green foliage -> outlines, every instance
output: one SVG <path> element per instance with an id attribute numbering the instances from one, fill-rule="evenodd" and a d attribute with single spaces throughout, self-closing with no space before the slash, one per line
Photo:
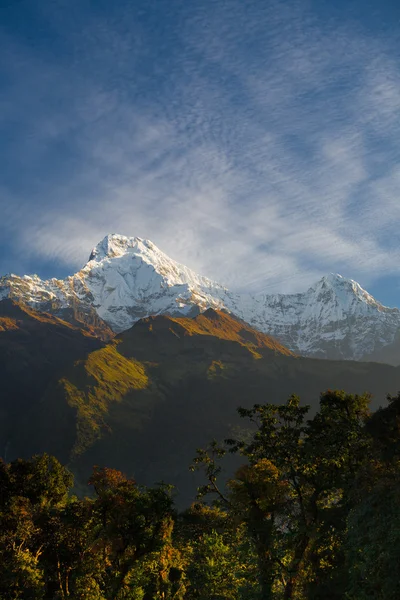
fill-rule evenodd
<path id="1" fill-rule="evenodd" d="M 9 467 L 8 473 L 10 484 L 10 492 L 12 496 L 22 496 L 29 499 L 32 504 L 52 505 L 57 504 L 65 500 L 69 491 L 73 484 L 73 474 L 61 465 L 57 459 L 46 454 L 34 456 L 32 460 L 25 460 L 19 459 L 11 463 Z"/>
<path id="2" fill-rule="evenodd" d="M 179 599 L 179 590 L 184 590 L 184 576 L 176 577 L 180 572 L 180 552 L 173 548 L 171 539 L 174 522 L 171 495 L 165 486 L 150 489 L 140 488 L 116 470 L 96 468 L 90 481 L 95 490 L 95 498 L 79 500 L 67 496 L 68 487 L 72 485 L 72 476 L 53 458 L 46 455 L 35 457 L 30 461 L 14 461 L 8 465 L 1 463 L 0 473 L 4 492 L 0 516 L 0 596 L 11 600 L 15 598 L 34 599 L 44 598 L 61 599 L 72 597 L 77 600 L 140 599 L 169 597 Z"/>
<path id="3" fill-rule="evenodd" d="M 16 599 L 43 600 L 44 596 L 44 590 L 45 586 L 43 572 L 39 565 L 39 556 L 23 546 L 13 545 L 9 554 L 2 552 L 2 563 L 0 567 L 0 596 L 1 600 Z"/>
<path id="4" fill-rule="evenodd" d="M 240 415 L 251 422 L 252 430 L 198 452 L 191 469 L 203 471 L 207 482 L 198 490 L 202 500 L 179 515 L 174 508 L 171 486 L 142 487 L 115 469 L 95 467 L 89 482 L 94 496 L 80 499 L 70 495 L 73 479 L 69 471 L 50 455 L 36 455 L 30 460 L 0 461 L 0 600 L 300 600 L 398 600 L 400 591 L 397 569 L 400 559 L 400 463 L 399 458 L 400 424 L 400 397 L 390 398 L 388 406 L 370 415 L 368 395 L 353 395 L 340 391 L 328 391 L 320 396 L 320 409 L 309 419 L 309 406 L 301 406 L 298 396 L 290 396 L 285 404 L 255 404 L 252 409 L 239 408 Z M 231 451 L 243 460 L 234 477 L 222 483 L 223 463 Z M 211 495 L 215 499 L 211 507 L 203 501 Z"/>
<path id="5" fill-rule="evenodd" d="M 231 511 L 245 524 L 258 556 L 258 572 L 263 598 L 272 598 L 280 594 L 285 598 L 310 597 L 327 597 L 328 588 L 330 598 L 342 598 L 346 586 L 343 545 L 346 531 L 346 520 L 351 506 L 353 483 L 357 473 L 371 457 L 372 442 L 366 431 L 365 424 L 369 417 L 369 395 L 352 395 L 339 391 L 329 391 L 321 396 L 319 411 L 307 422 L 308 406 L 301 406 L 298 396 L 291 396 L 284 405 L 272 404 L 256 405 L 251 409 L 239 409 L 240 416 L 250 420 L 255 429 L 251 439 L 227 439 L 226 443 L 231 452 L 240 454 L 248 461 L 228 484 L 230 492 L 227 498 L 221 492 L 216 480 L 221 468 L 217 462 L 224 454 L 224 448 L 213 445 L 211 451 L 199 451 L 195 467 L 203 466 L 209 483 L 200 490 L 202 494 L 212 492 L 227 502 Z"/>
<path id="6" fill-rule="evenodd" d="M 205 534 L 193 543 L 193 558 L 189 570 L 189 578 L 191 582 L 191 597 L 201 600 L 236 600 L 239 596 L 239 591 L 242 583 L 240 558 L 233 547 L 224 542 L 223 535 L 213 531 L 211 533 Z"/>
<path id="7" fill-rule="evenodd" d="M 187 575 L 190 586 L 185 597 L 189 600 L 202 599 L 241 599 L 251 600 L 259 597 L 259 587 L 257 583 L 257 559 L 254 548 L 247 535 L 246 528 L 232 518 L 231 514 L 222 508 L 212 507 L 199 503 L 194 505 L 180 516 L 177 526 L 177 536 L 174 541 L 181 549 L 183 555 L 188 557 Z"/>
<path id="8" fill-rule="evenodd" d="M 397 600 L 400 596 L 400 581 L 397 575 L 400 557 L 400 464 L 396 463 L 389 469 L 382 470 L 381 465 L 376 465 L 370 470 L 368 483 L 362 487 L 364 493 L 360 503 L 350 511 L 347 522 L 348 528 L 345 545 L 346 557 L 346 565 L 349 571 L 350 581 L 346 597 L 350 600 Z"/>
<path id="9" fill-rule="evenodd" d="M 35 456 L 31 461 L 17 460 L 8 465 L 1 463 L 0 467 L 2 490 L 0 513 L 0 596 L 9 599 L 20 598 L 39 599 L 44 597 L 45 587 L 45 571 L 42 556 L 44 549 L 44 529 L 41 523 L 43 515 L 50 510 L 56 510 L 66 502 L 68 492 L 73 482 L 72 474 L 54 458 L 45 454 L 41 456 Z"/>
<path id="10" fill-rule="evenodd" d="M 396 396 L 387 396 L 389 404 L 385 408 L 381 408 L 372 415 L 367 424 L 367 430 L 372 437 L 375 447 L 376 452 L 384 462 L 389 462 L 400 459 L 400 393 Z"/>

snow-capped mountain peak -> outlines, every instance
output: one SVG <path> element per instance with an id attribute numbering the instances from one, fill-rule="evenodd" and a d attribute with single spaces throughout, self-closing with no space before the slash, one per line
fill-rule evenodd
<path id="1" fill-rule="evenodd" d="M 89 262 L 95 260 L 98 262 L 106 258 L 113 258 L 120 257 L 131 252 L 132 253 L 140 247 L 142 250 L 146 248 L 160 252 L 151 241 L 136 237 L 128 237 L 118 234 L 108 234 L 94 247 L 90 255 Z"/>
<path id="2" fill-rule="evenodd" d="M 101 318 L 107 322 L 116 332 L 129 328 L 138 318 L 162 313 L 191 315 L 210 307 L 219 308 L 223 306 L 220 298 L 225 292 L 224 288 L 170 258 L 150 241 L 137 237 L 128 237 L 116 234 L 109 234 L 93 249 L 87 264 L 69 280 L 82 299 L 90 300 Z"/>
<path id="3" fill-rule="evenodd" d="M 357 300 L 363 302 L 376 308 L 383 309 L 387 308 L 377 301 L 364 289 L 356 281 L 342 276 L 336 273 L 332 273 L 321 278 L 311 289 L 317 293 L 324 294 L 328 293 L 328 289 L 332 295 L 337 297 L 342 302 L 344 306 Z M 396 309 L 387 309 L 390 310 L 398 310 Z"/>
<path id="4" fill-rule="evenodd" d="M 333 273 L 323 277 L 305 292 L 296 294 L 236 294 L 170 258 L 149 240 L 110 233 L 92 249 L 88 262 L 80 271 L 64 280 L 52 279 L 44 282 L 37 276 L 20 277 L 13 275 L 0 278 L 0 299 L 10 297 L 24 302 L 38 309 L 63 314 L 72 308 L 82 314 L 98 314 L 116 333 L 128 328 L 139 318 L 160 314 L 191 316 L 210 307 L 228 311 L 262 331 L 275 337 L 290 349 L 301 354 L 334 358 L 359 358 L 393 342 L 400 325 L 400 310 L 382 306 L 356 282 Z"/>
<path id="5" fill-rule="evenodd" d="M 117 234 L 109 234 L 93 249 L 90 255 L 89 261 L 81 271 L 89 271 L 97 268 L 93 263 L 101 263 L 102 267 L 106 265 L 122 272 L 138 270 L 138 262 L 143 262 L 160 275 L 164 277 L 168 285 L 181 285 L 185 284 L 197 286 L 200 285 L 221 287 L 204 277 L 198 275 L 193 271 L 170 258 L 149 240 L 136 237 L 128 237 Z"/>

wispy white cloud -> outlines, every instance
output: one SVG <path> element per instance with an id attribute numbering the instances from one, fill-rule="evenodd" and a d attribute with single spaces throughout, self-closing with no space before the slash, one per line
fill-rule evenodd
<path id="1" fill-rule="evenodd" d="M 390 56 L 392 40 L 374 35 L 351 22 L 322 21 L 301 3 L 245 3 L 233 1 L 185 10 L 171 41 L 165 33 L 158 37 L 127 8 L 111 20 L 88 16 L 80 33 L 56 11 L 45 12 L 56 32 L 66 31 L 64 42 L 71 45 L 67 61 L 57 61 L 32 51 L 8 36 L 2 39 L 8 49 L 9 98 L 1 104 L 3 121 L 16 124 L 7 148 L 8 159 L 22 181 L 6 181 L 0 199 L 4 211 L 0 228 L 7 229 L 14 242 L 13 263 L 25 269 L 27 247 L 40 268 L 41 261 L 55 261 L 72 271 L 84 263 L 92 246 L 110 231 L 149 238 L 172 257 L 235 289 L 286 291 L 301 290 L 325 272 L 338 271 L 367 285 L 383 275 L 399 273 L 400 251 L 396 246 L 399 211 L 400 69 Z M 181 46 L 168 63 L 160 57 L 163 42 Z M 160 46 L 155 52 L 152 35 Z M 9 271 L 4 258 L 0 265 Z"/>

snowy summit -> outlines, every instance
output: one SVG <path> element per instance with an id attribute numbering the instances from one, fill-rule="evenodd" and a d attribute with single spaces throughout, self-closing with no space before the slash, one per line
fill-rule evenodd
<path id="1" fill-rule="evenodd" d="M 331 274 L 323 278 L 305 292 L 298 294 L 242 294 L 234 293 L 171 259 L 150 241 L 139 238 L 109 234 L 92 250 L 88 262 L 80 271 L 64 280 L 52 279 L 45 281 L 36 276 L 23 276 L 10 275 L 0 278 L 0 298 L 12 298 L 38 309 L 62 315 L 71 307 L 83 314 L 95 313 L 116 332 L 126 330 L 142 317 L 160 314 L 192 316 L 210 307 L 228 311 L 262 331 L 275 337 L 293 351 L 304 355 L 331 358 L 358 359 L 376 352 L 394 341 L 400 324 L 400 313 L 399 309 L 383 307 L 356 282 L 336 274 Z"/>

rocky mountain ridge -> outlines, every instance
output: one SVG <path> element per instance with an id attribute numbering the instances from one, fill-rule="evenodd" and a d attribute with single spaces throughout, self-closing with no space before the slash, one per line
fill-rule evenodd
<path id="1" fill-rule="evenodd" d="M 335 359 L 361 359 L 367 356 L 379 360 L 380 351 L 397 342 L 400 325 L 400 309 L 386 307 L 379 303 L 355 281 L 333 274 L 324 277 L 304 293 L 292 294 L 241 294 L 233 292 L 169 258 L 150 241 L 135 237 L 130 238 L 116 234 L 109 234 L 91 252 L 88 263 L 79 271 L 63 280 L 52 279 L 44 281 L 37 276 L 24 276 L 8 275 L 0 278 L 0 298 L 11 298 L 38 310 L 52 313 L 66 320 L 74 319 L 91 325 L 94 330 L 105 331 L 104 338 L 110 335 L 109 327 L 116 333 L 129 329 L 139 318 L 163 314 L 192 317 L 209 308 L 224 310 L 235 315 L 255 328 L 276 338 L 293 352 L 307 356 Z"/>

